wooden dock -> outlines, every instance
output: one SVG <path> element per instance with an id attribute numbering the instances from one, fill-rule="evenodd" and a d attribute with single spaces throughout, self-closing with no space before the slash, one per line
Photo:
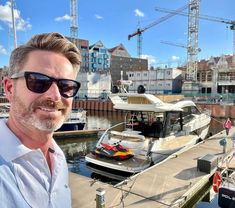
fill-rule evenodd
<path id="1" fill-rule="evenodd" d="M 104 129 L 91 129 L 89 130 L 78 130 L 68 131 L 64 131 L 54 132 L 53 137 L 56 139 L 61 139 L 59 138 L 67 139 L 72 138 L 89 137 L 96 136 L 99 132 L 104 131 L 106 130 Z"/>
<path id="2" fill-rule="evenodd" d="M 198 170 L 197 165 L 198 159 L 210 154 L 217 156 L 218 160 L 218 165 L 221 165 L 227 158 L 231 158 L 234 150 L 233 146 L 233 142 L 231 138 L 226 138 L 227 144 L 226 153 L 223 152 L 223 148 L 220 144 L 220 140 L 226 136 L 223 131 L 202 142 L 190 149 L 178 155 L 174 155 L 162 163 L 157 164 L 124 182 L 125 183 L 114 186 L 102 183 L 86 177 L 72 173 L 70 173 L 70 185 L 72 193 L 72 208 L 85 208 L 96 207 L 96 189 L 101 188 L 105 189 L 105 208 L 119 208 L 123 207 L 136 208 L 147 208 L 183 207 L 187 207 L 187 203 L 198 193 L 205 184 L 209 182 L 216 168 L 209 173 L 202 172 Z M 230 133 L 231 135 L 235 134 L 235 129 L 233 128 Z"/>

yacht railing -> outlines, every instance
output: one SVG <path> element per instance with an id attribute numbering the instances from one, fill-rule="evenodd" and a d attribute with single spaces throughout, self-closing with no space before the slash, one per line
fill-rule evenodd
<path id="1" fill-rule="evenodd" d="M 106 130 L 105 131 L 102 135 L 97 144 L 97 146 L 101 146 L 100 145 L 106 137 L 108 135 L 108 131 L 109 132 L 115 128 L 119 126 L 127 124 L 125 123 L 127 122 L 122 122 L 117 124 L 113 126 L 112 126 Z"/>

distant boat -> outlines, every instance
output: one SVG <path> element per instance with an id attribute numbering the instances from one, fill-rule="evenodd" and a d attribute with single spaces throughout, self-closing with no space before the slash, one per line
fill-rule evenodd
<path id="1" fill-rule="evenodd" d="M 98 142 L 93 152 L 86 155 L 85 159 L 88 165 L 88 166 L 95 165 L 100 167 L 100 169 L 108 168 L 117 171 L 121 171 L 127 173 L 135 173 L 140 172 L 154 164 L 155 164 L 165 159 L 174 153 L 178 152 L 191 147 L 201 140 L 205 139 L 208 133 L 211 117 L 206 113 L 200 111 L 192 101 L 187 100 L 178 101 L 174 103 L 168 103 L 164 102 L 155 96 L 150 94 L 113 94 L 109 96 L 114 105 L 114 109 L 126 111 L 126 115 L 124 121 L 106 130 Z"/>
<path id="2" fill-rule="evenodd" d="M 0 103 L 0 119 L 7 119 L 9 116 L 10 104 L 8 103 Z"/>
<path id="3" fill-rule="evenodd" d="M 72 109 L 72 110 L 69 117 L 57 131 L 68 131 L 79 130 L 83 130 L 85 126 L 86 122 L 86 111 L 82 109 Z"/>

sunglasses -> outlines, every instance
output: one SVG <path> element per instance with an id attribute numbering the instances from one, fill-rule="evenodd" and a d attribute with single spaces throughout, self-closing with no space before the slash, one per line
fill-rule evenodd
<path id="1" fill-rule="evenodd" d="M 26 83 L 27 88 L 31 91 L 37 93 L 43 93 L 47 91 L 49 89 L 53 82 L 55 82 L 56 83 L 58 88 L 61 95 L 62 96 L 66 98 L 74 97 L 79 89 L 80 87 L 80 83 L 74 80 L 66 79 L 58 79 L 36 72 L 21 71 L 16 73 L 11 76 L 11 79 L 15 79 L 23 77 L 25 77 Z"/>

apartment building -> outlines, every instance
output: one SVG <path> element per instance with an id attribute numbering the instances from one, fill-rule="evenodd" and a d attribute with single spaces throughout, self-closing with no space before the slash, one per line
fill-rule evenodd
<path id="1" fill-rule="evenodd" d="M 80 69 L 81 72 L 88 72 L 89 70 L 89 42 L 88 40 L 80 39 L 72 39 L 69 37 L 67 37 L 67 39 L 74 43 L 80 50 L 81 54 L 82 63 Z"/>
<path id="2" fill-rule="evenodd" d="M 94 44 L 89 47 L 89 71 L 92 72 L 102 72 L 106 71 L 106 72 L 110 70 L 110 56 L 108 50 L 104 45 L 102 42 L 103 41 L 98 41 L 98 42 Z"/>
<path id="3" fill-rule="evenodd" d="M 212 57 L 208 60 L 200 60 L 198 63 L 198 67 L 197 80 L 200 84 L 200 91 L 203 93 L 235 93 L 235 69 L 234 65 L 232 61 L 232 56 L 230 55 L 223 55 L 219 57 Z"/>
<path id="4" fill-rule="evenodd" d="M 146 71 L 148 68 L 148 61 L 147 59 L 133 58 L 131 57 L 126 49 L 123 45 L 124 44 L 119 44 L 118 46 L 109 49 L 109 52 L 111 56 L 110 67 L 110 71 L 113 85 L 116 85 L 117 81 L 121 79 L 127 80 L 128 78 L 127 71 Z M 121 76 L 122 73 L 122 78 Z"/>

